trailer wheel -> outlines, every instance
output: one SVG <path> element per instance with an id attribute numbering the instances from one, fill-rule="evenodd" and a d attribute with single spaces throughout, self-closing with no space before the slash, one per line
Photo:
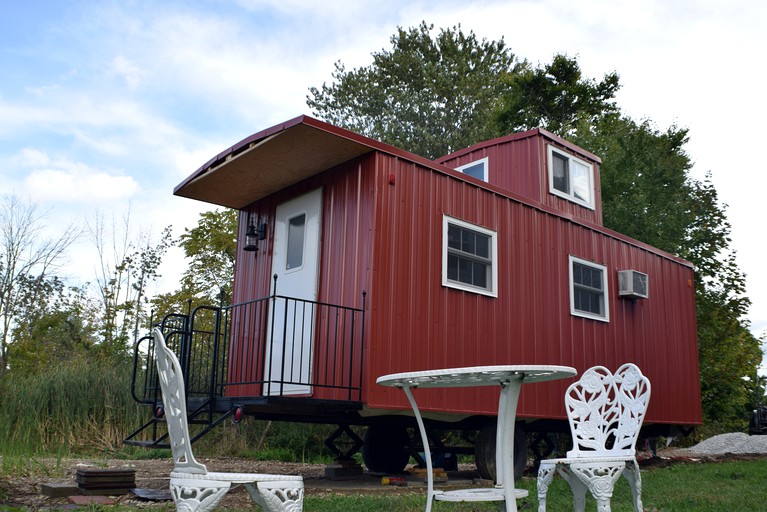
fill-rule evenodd
<path id="1" fill-rule="evenodd" d="M 370 472 L 399 473 L 403 471 L 409 460 L 410 456 L 409 446 L 410 440 L 407 431 L 404 427 L 393 427 L 371 426 L 365 431 L 364 442 L 361 452 L 363 462 Z"/>
<path id="2" fill-rule="evenodd" d="M 475 442 L 475 462 L 479 473 L 482 478 L 495 481 L 496 479 L 496 465 L 495 461 L 496 453 L 496 423 L 492 421 L 483 426 L 478 435 Z M 514 441 L 514 460 L 513 464 L 514 472 L 514 479 L 517 480 L 521 477 L 527 465 L 527 436 L 526 432 L 519 428 L 515 428 Z"/>

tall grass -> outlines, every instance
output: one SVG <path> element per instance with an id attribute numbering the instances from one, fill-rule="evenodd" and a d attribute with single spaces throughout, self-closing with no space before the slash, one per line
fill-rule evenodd
<path id="1" fill-rule="evenodd" d="M 248 417 L 238 424 L 227 422 L 213 430 L 195 444 L 194 452 L 204 456 L 228 456 L 247 457 L 262 460 L 277 460 L 285 462 L 320 463 L 330 463 L 333 459 L 332 453 L 325 447 L 324 442 L 337 427 L 333 425 L 284 422 L 271 422 Z"/>
<path id="2" fill-rule="evenodd" d="M 109 359 L 93 358 L 72 360 L 35 374 L 6 374 L 0 385 L 0 452 L 32 455 L 40 453 L 54 454 L 114 450 L 120 447 L 124 438 L 139 425 L 146 413 L 130 397 L 131 366 L 127 364 L 116 364 Z"/>
<path id="3" fill-rule="evenodd" d="M 134 402 L 130 394 L 132 365 L 128 363 L 116 363 L 107 358 L 74 359 L 34 374 L 8 373 L 0 383 L 0 454 L 2 458 L 1 472 L 19 474 L 33 472 L 35 456 L 41 454 L 57 457 L 79 454 L 107 453 L 119 457 L 128 451 L 132 457 L 141 457 L 136 451 L 157 451 L 123 447 L 122 440 L 151 417 L 151 410 Z M 325 462 L 332 459 L 323 441 L 336 426 L 258 421 L 248 418 L 238 425 L 226 422 L 202 438 L 195 446 L 195 451 L 204 456 L 243 456 L 292 462 Z"/>

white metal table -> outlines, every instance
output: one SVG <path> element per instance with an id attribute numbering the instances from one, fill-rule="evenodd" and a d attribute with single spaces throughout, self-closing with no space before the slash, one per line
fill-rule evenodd
<path id="1" fill-rule="evenodd" d="M 514 460 L 513 443 L 516 411 L 521 384 L 560 379 L 576 375 L 576 371 L 573 367 L 546 365 L 501 365 L 499 366 L 480 366 L 399 373 L 381 376 L 376 380 L 379 385 L 399 388 L 404 391 L 413 410 L 421 436 L 427 468 L 427 504 L 426 511 L 430 512 L 433 501 L 494 501 L 505 502 L 506 512 L 517 512 L 516 499 L 528 496 L 528 491 L 514 489 L 513 460 Z M 426 432 L 420 412 L 412 393 L 412 388 L 437 388 L 486 386 L 499 385 L 501 389 L 498 411 L 498 420 L 496 444 L 496 466 L 497 484 L 493 488 L 450 491 L 434 491 L 431 455 Z"/>

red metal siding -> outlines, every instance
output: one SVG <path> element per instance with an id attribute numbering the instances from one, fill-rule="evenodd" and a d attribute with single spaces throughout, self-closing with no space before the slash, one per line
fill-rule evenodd
<path id="1" fill-rule="evenodd" d="M 322 258 L 319 291 L 320 301 L 361 307 L 363 290 L 367 291 L 363 401 L 369 409 L 408 410 L 401 392 L 375 385 L 375 378 L 386 373 L 481 364 L 567 364 L 581 371 L 597 363 L 614 368 L 627 361 L 636 362 L 651 379 L 654 390 L 647 421 L 689 425 L 700 421 L 699 390 L 692 269 L 679 261 L 593 225 L 573 222 L 566 211 L 558 215 L 543 205 L 527 204 L 493 186 L 485 187 L 395 156 L 374 152 L 323 173 L 251 205 L 247 210 L 259 214 L 269 223 L 269 233 L 256 256 L 239 250 L 233 300 L 240 302 L 269 295 L 271 287 L 271 245 L 274 212 L 279 203 L 322 185 L 323 189 Z M 499 296 L 494 298 L 442 287 L 441 279 L 443 213 L 498 232 Z M 570 316 L 568 255 L 606 264 L 610 277 L 610 323 Z M 497 390 L 471 388 L 462 390 L 418 390 L 419 403 L 426 410 L 464 414 L 496 414 Z M 521 172 L 528 165 L 541 170 L 546 155 L 541 137 L 519 141 L 516 152 L 504 147 L 487 148 L 487 154 L 500 165 L 511 165 L 515 186 L 532 188 L 534 182 Z M 524 386 L 519 409 L 521 416 L 532 418 L 565 418 L 562 396 L 569 380 Z M 632 268 L 650 275 L 650 299 L 631 302 L 617 298 L 617 271 Z M 241 213 L 239 240 L 244 238 L 246 215 Z M 339 398 L 329 391 L 316 393 L 316 398 Z M 241 394 L 258 395 L 255 389 Z M 232 343 L 244 343 L 235 336 Z"/>
<path id="2" fill-rule="evenodd" d="M 506 191 L 522 196 L 534 204 L 541 204 L 586 221 L 601 225 L 602 220 L 599 163 L 586 152 L 581 151 L 565 141 L 560 141 L 533 130 L 524 136 L 498 139 L 478 144 L 451 157 L 446 157 L 439 161 L 448 167 L 455 168 L 488 156 L 488 182 Z M 589 209 L 560 197 L 549 193 L 547 144 L 588 161 L 593 165 L 594 177 L 595 209 Z"/>
<path id="3" fill-rule="evenodd" d="M 321 272 L 319 286 L 319 301 L 359 308 L 363 307 L 363 292 L 367 292 L 369 287 L 369 272 L 372 246 L 371 239 L 372 210 L 376 159 L 374 153 L 326 172 L 322 180 L 324 185 L 321 256 Z M 343 360 L 351 349 L 355 355 L 364 350 L 363 346 L 347 347 L 344 351 L 328 343 L 318 343 L 320 349 L 316 355 L 315 376 L 321 372 L 336 379 L 344 379 L 344 375 L 334 374 L 333 368 L 322 368 L 330 361 L 338 368 L 343 367 Z M 325 390 L 315 394 L 315 398 L 347 399 L 342 391 Z M 355 376 L 361 374 L 362 370 L 359 366 L 359 359 L 355 357 L 352 372 Z M 334 353 L 327 354 L 322 351 L 323 346 Z M 363 341 L 370 342 L 365 334 Z"/>
<path id="4" fill-rule="evenodd" d="M 238 249 L 232 303 L 241 303 L 268 296 L 272 291 L 272 241 L 274 234 L 274 217 L 277 206 L 287 200 L 322 186 L 323 194 L 320 273 L 317 299 L 322 302 L 360 308 L 367 287 L 372 245 L 370 232 L 373 198 L 373 179 L 375 175 L 375 153 L 370 153 L 253 204 L 240 214 L 238 240 L 244 240 L 248 213 L 254 218 L 258 216 L 268 225 L 267 239 L 259 243 L 259 252 L 249 253 Z M 322 333 L 317 333 L 314 375 L 327 374 L 336 360 L 343 359 L 343 351 L 324 342 Z M 245 355 L 258 352 L 255 339 L 241 334 L 245 329 L 238 329 L 238 325 L 246 325 L 254 319 L 234 316 L 230 353 Z M 257 381 L 262 379 L 263 360 L 254 364 L 243 365 L 242 356 L 230 359 L 230 381 Z M 260 396 L 260 385 L 251 385 L 228 390 L 229 396 Z M 314 398 L 347 399 L 340 391 L 316 390 Z M 352 372 L 359 374 L 361 368 L 355 367 Z M 362 347 L 353 348 L 358 352 Z"/>
<path id="5" fill-rule="evenodd" d="M 636 362 L 651 379 L 654 391 L 647 422 L 690 424 L 700 422 L 698 369 L 691 267 L 673 259 L 610 234 L 503 196 L 491 190 L 381 154 L 378 177 L 373 269 L 368 320 L 367 404 L 372 408 L 407 409 L 401 393 L 374 385 L 375 378 L 386 373 L 447 367 L 489 364 L 567 364 L 582 371 L 597 363 L 614 368 L 627 361 Z M 499 232 L 499 296 L 494 298 L 441 287 L 442 217 L 443 213 Z M 570 316 L 568 255 L 605 264 L 609 272 L 610 323 Z M 424 410 L 494 414 L 497 394 L 481 390 L 418 390 Z M 519 414 L 529 417 L 565 418 L 562 398 L 567 381 L 523 387 Z M 632 268 L 650 275 L 650 299 L 631 302 L 617 297 L 617 271 Z"/>

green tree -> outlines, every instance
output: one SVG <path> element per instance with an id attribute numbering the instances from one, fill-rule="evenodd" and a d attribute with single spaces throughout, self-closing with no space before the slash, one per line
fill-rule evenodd
<path id="1" fill-rule="evenodd" d="M 183 276 L 178 290 L 156 296 L 152 301 L 154 321 L 159 321 L 168 314 L 187 314 L 196 307 L 203 305 L 231 304 L 237 243 L 238 210 L 224 209 L 201 213 L 195 227 L 186 229 L 176 242 L 184 251 L 186 257 L 189 261 L 189 265 Z"/>
<path id="2" fill-rule="evenodd" d="M 620 89 L 619 76 L 616 72 L 605 75 L 601 82 L 584 77 L 577 60 L 562 54 L 556 54 L 550 63 L 536 68 L 527 68 L 517 73 L 497 77 L 507 83 L 494 116 L 498 132 L 504 134 L 540 127 L 547 129 L 567 139 L 577 135 L 578 128 L 587 129 L 595 125 L 598 121 L 619 111 L 614 99 L 616 92 Z"/>
<path id="3" fill-rule="evenodd" d="M 121 225 L 112 218 L 111 227 L 107 231 L 103 216 L 99 214 L 88 224 L 88 232 L 99 257 L 99 266 L 96 277 L 96 282 L 100 303 L 100 332 L 102 349 L 110 352 L 114 355 L 125 354 L 130 342 L 136 339 L 140 326 L 145 323 L 149 315 L 147 309 L 150 299 L 146 294 L 148 285 L 159 277 L 158 270 L 163 256 L 172 243 L 171 226 L 165 227 L 158 242 L 149 232 L 141 231 L 136 235 L 132 234 L 129 210 L 122 218 Z"/>
<path id="4" fill-rule="evenodd" d="M 49 237 L 45 231 L 47 212 L 40 212 L 36 203 L 24 203 L 14 195 L 5 197 L 0 206 L 0 378 L 9 367 L 9 352 L 12 330 L 22 302 L 21 297 L 27 285 L 36 279 L 45 279 L 59 268 L 64 253 L 77 239 L 81 233 L 73 226 L 68 226 L 56 237 Z"/>
<path id="5" fill-rule="evenodd" d="M 20 288 L 17 313 L 12 334 L 13 342 L 10 347 L 9 359 L 10 363 L 9 374 L 36 374 L 58 364 L 67 363 L 88 355 L 89 351 L 94 348 L 97 339 L 96 335 L 95 310 L 91 300 L 82 289 L 74 288 L 67 289 L 58 277 L 48 278 L 27 278 Z"/>
<path id="6" fill-rule="evenodd" d="M 704 182 L 696 183 L 691 204 L 693 221 L 688 230 L 687 245 L 681 254 L 696 264 L 696 294 L 702 399 L 705 416 L 712 427 L 718 426 L 721 431 L 742 428 L 753 406 L 752 386 L 747 379 L 755 375 L 762 358 L 760 342 L 748 329 L 749 325 L 745 318 L 751 303 L 746 294 L 746 278 L 737 265 L 735 252 L 730 248 L 731 227 L 726 217 L 725 207 L 721 206 L 715 189 L 708 176 Z"/>
<path id="7" fill-rule="evenodd" d="M 231 296 L 237 245 L 238 210 L 226 209 L 201 213 L 197 225 L 191 229 L 186 228 L 178 243 L 191 263 L 183 275 L 184 287 L 190 292 L 186 298 L 203 295 L 210 303 L 216 304 L 220 303 L 227 304 L 231 303 Z"/>
<path id="8" fill-rule="evenodd" d="M 517 74 L 528 65 L 524 62 L 520 63 L 502 41 L 478 40 L 473 31 L 465 35 L 459 26 L 441 30 L 432 38 L 433 26 L 423 22 L 416 28 L 400 29 L 391 37 L 392 49 L 373 53 L 373 65 L 348 71 L 342 63 L 337 62 L 333 74 L 334 84 L 310 88 L 307 103 L 314 114 L 331 123 L 430 158 L 436 158 L 493 136 L 492 116 L 499 97 L 507 86 L 504 77 Z"/>

